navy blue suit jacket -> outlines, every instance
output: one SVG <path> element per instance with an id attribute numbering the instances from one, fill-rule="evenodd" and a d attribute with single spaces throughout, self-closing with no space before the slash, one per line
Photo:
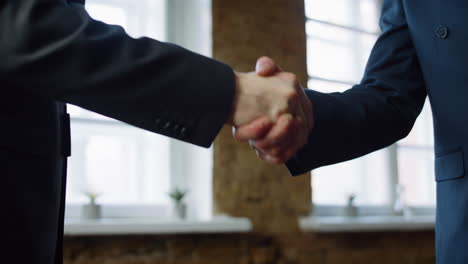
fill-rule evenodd
<path id="1" fill-rule="evenodd" d="M 70 153 L 69 119 L 64 103 L 70 103 L 151 131 L 201 146 L 209 147 L 230 114 L 235 88 L 234 74 L 231 68 L 219 62 L 196 54 L 175 45 L 160 42 L 146 38 L 134 39 L 129 37 L 121 27 L 106 25 L 90 18 L 84 9 L 83 0 L 2 0 L 0 4 L 0 167 L 1 184 L 0 200 L 4 201 L 2 210 L 6 213 L 0 217 L 1 234 L 0 251 L 3 259 L 9 263 L 49 264 L 62 262 L 62 246 L 65 187 L 66 158 Z"/>
<path id="2" fill-rule="evenodd" d="M 326 94 L 308 90 L 307 94 L 313 103 L 316 121 L 314 130 L 311 134 L 309 144 L 298 153 L 287 165 L 293 174 L 299 174 L 323 166 L 356 158 L 387 146 L 405 137 L 410 131 L 423 106 L 426 96 L 429 96 L 433 112 L 435 136 L 435 172 L 437 184 L 437 207 L 436 242 L 437 264 L 468 264 L 468 179 L 465 175 L 465 169 L 468 164 L 468 157 L 463 153 L 468 152 L 468 87 L 468 50 L 468 0 L 384 0 L 381 21 L 382 33 L 372 51 L 362 82 L 351 89 L 341 93 Z"/>

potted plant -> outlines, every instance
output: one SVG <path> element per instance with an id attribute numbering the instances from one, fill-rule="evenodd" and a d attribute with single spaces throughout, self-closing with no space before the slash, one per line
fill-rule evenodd
<path id="1" fill-rule="evenodd" d="M 82 206 L 82 218 L 87 219 L 97 219 L 101 218 L 101 206 L 96 203 L 96 199 L 100 196 L 100 194 L 90 191 L 86 191 L 88 192 L 84 192 L 84 195 L 88 197 L 89 201 L 89 203 Z"/>
<path id="2" fill-rule="evenodd" d="M 393 214 L 398 216 L 411 217 L 412 213 L 411 208 L 407 205 L 405 188 L 404 186 L 400 184 L 396 184 L 395 189 L 395 197 L 393 205 Z"/>
<path id="3" fill-rule="evenodd" d="M 174 212 L 176 217 L 180 219 L 186 219 L 187 207 L 183 200 L 185 198 L 187 191 L 176 188 L 171 192 L 169 193 L 169 197 L 171 198 L 174 203 Z"/>
<path id="4" fill-rule="evenodd" d="M 343 209 L 345 210 L 344 212 L 345 216 L 350 217 L 357 217 L 358 215 L 358 209 L 356 205 L 355 204 L 356 195 L 354 193 L 350 193 L 347 197 L 347 204 L 345 208 Z"/>

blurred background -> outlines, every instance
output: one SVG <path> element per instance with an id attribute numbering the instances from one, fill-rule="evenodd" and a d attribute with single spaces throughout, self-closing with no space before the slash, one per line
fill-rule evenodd
<path id="1" fill-rule="evenodd" d="M 434 240 L 435 186 L 433 171 L 433 134 L 430 107 L 427 103 L 409 136 L 392 146 L 355 160 L 315 170 L 310 174 L 292 179 L 284 167 L 271 166 L 261 163 L 247 146 L 233 142 L 230 128 L 224 128 L 212 149 L 203 149 L 144 131 L 71 105 L 69 111 L 72 117 L 72 154 L 68 173 L 65 254 L 65 263 L 311 263 L 435 263 Z M 324 92 L 342 92 L 360 82 L 372 47 L 379 35 L 380 0 L 272 0 L 257 1 L 237 0 L 87 0 L 86 7 L 91 16 L 106 23 L 120 25 L 133 37 L 148 37 L 177 44 L 195 52 L 221 60 L 239 71 L 253 71 L 256 59 L 264 54 L 273 58 L 286 70 L 297 73 L 306 87 Z"/>

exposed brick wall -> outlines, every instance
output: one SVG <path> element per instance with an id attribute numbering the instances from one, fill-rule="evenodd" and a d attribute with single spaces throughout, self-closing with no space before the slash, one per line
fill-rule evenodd
<path id="1" fill-rule="evenodd" d="M 267 232 L 297 232 L 297 216 L 308 214 L 311 208 L 311 197 L 310 176 L 306 175 L 296 178 L 292 178 L 284 166 L 274 166 L 261 162 L 247 144 L 240 144 L 233 140 L 231 128 L 227 127 L 222 132 L 215 143 L 214 154 L 214 204 L 216 212 L 221 212 L 236 216 L 245 216 L 251 219 L 256 231 Z M 307 80 L 306 59 L 306 45 L 304 4 L 302 0 L 264 0 L 260 1 L 244 0 L 213 0 L 213 51 L 214 57 L 231 65 L 238 71 L 254 71 L 255 63 L 260 56 L 267 55 L 272 57 L 283 67 L 289 71 L 296 73 L 303 82 Z"/>
<path id="2" fill-rule="evenodd" d="M 311 234 L 270 236 L 265 235 L 243 234 L 165 236 L 143 236 L 93 237 L 68 237 L 65 241 L 65 264 L 192 264 L 375 264 L 422 264 L 435 263 L 433 247 L 433 232 L 406 232 L 402 233 L 338 234 L 316 235 Z"/>

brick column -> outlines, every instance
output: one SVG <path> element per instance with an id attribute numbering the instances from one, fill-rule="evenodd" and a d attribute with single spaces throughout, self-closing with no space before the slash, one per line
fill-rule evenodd
<path id="1" fill-rule="evenodd" d="M 293 178 L 284 166 L 276 166 L 268 165 L 259 160 L 251 149 L 245 144 L 239 144 L 232 139 L 231 129 L 226 127 L 216 141 L 214 151 L 214 207 L 215 213 L 224 213 L 234 216 L 247 216 L 253 221 L 256 231 L 280 233 L 296 231 L 298 217 L 309 213 L 311 206 L 311 198 L 310 175 Z M 307 79 L 306 60 L 306 48 L 304 0 L 213 0 L 213 51 L 214 57 L 231 65 L 238 71 L 253 71 L 256 59 L 263 55 L 271 56 L 285 69 L 298 75 L 304 85 Z"/>

